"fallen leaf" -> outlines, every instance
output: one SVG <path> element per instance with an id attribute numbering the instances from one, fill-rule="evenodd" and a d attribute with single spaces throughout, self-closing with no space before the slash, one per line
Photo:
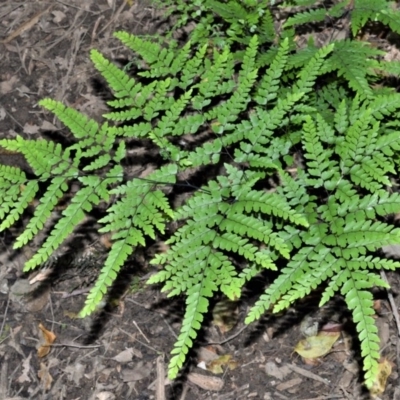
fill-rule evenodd
<path id="1" fill-rule="evenodd" d="M 132 361 L 133 357 L 142 358 L 142 354 L 138 349 L 128 348 L 118 354 L 114 357 L 112 359 L 118 362 L 122 363 L 126 363 Z"/>
<path id="2" fill-rule="evenodd" d="M 382 395 L 384 393 L 386 386 L 387 380 L 390 375 L 392 371 L 392 365 L 389 360 L 385 359 L 383 359 L 379 362 L 378 373 L 376 380 L 373 384 L 372 388 L 370 390 L 371 395 L 376 396 Z"/>
<path id="3" fill-rule="evenodd" d="M 237 368 L 238 364 L 236 361 L 232 360 L 232 356 L 228 354 L 227 355 L 223 355 L 214 360 L 210 362 L 206 365 L 207 370 L 215 374 L 222 374 L 224 371 L 224 367 L 228 368 L 229 370 L 233 370 Z"/>
<path id="4" fill-rule="evenodd" d="M 51 350 L 51 346 L 55 340 L 56 339 L 56 335 L 52 332 L 47 330 L 40 322 L 38 326 L 42 333 L 42 338 L 40 347 L 38 349 L 38 358 L 42 358 L 49 354 L 50 350 Z"/>
<path id="5" fill-rule="evenodd" d="M 321 332 L 317 335 L 308 337 L 298 342 L 294 350 L 305 359 L 314 359 L 325 355 L 330 352 L 332 347 L 337 340 L 340 336 L 339 332 Z"/>
<path id="6" fill-rule="evenodd" d="M 30 382 L 31 380 L 28 374 L 30 369 L 30 362 L 32 353 L 30 353 L 28 357 L 23 361 L 22 366 L 22 374 L 18 377 L 17 382 L 19 383 Z"/>
<path id="7" fill-rule="evenodd" d="M 39 131 L 39 126 L 32 124 L 26 123 L 23 128 L 23 132 L 27 134 L 37 134 Z"/>
<path id="8" fill-rule="evenodd" d="M 287 365 L 279 366 L 273 362 L 267 362 L 265 366 L 265 371 L 268 376 L 271 376 L 277 379 L 282 380 L 285 378 L 292 372 L 291 369 L 286 366 Z"/>
<path id="9" fill-rule="evenodd" d="M 76 364 L 76 362 L 72 365 L 70 365 L 66 366 L 64 370 L 68 377 L 68 380 L 74 382 L 76 386 L 80 386 L 80 381 L 82 378 L 84 374 L 86 366 L 78 362 Z"/>
<path id="10" fill-rule="evenodd" d="M 282 391 L 290 389 L 301 384 L 303 380 L 300 378 L 295 378 L 288 381 L 282 383 L 276 386 L 276 388 L 278 391 Z"/>
<path id="11" fill-rule="evenodd" d="M 0 94 L 6 94 L 12 91 L 13 90 L 15 85 L 18 81 L 18 79 L 16 75 L 15 75 L 10 78 L 4 81 L 1 81 L 0 84 Z"/>
<path id="12" fill-rule="evenodd" d="M 210 346 L 211 347 L 202 347 L 197 351 L 197 355 L 200 363 L 201 362 L 208 363 L 218 358 L 219 357 L 214 348 Z"/>
<path id="13" fill-rule="evenodd" d="M 121 372 L 121 375 L 124 382 L 128 382 L 135 381 L 143 379 L 147 377 L 151 374 L 152 368 L 150 364 L 145 364 L 141 361 L 139 361 L 135 366 L 133 369 L 126 369 Z"/>
<path id="14" fill-rule="evenodd" d="M 79 312 L 74 312 L 66 310 L 64 310 L 63 313 L 63 315 L 71 319 L 77 319 L 79 316 Z"/>
<path id="15" fill-rule="evenodd" d="M 57 131 L 57 129 L 55 125 L 54 125 L 48 121 L 44 120 L 42 123 L 42 125 L 40 127 L 41 130 L 50 131 Z"/>
<path id="16" fill-rule="evenodd" d="M 108 391 L 103 391 L 105 392 L 101 392 L 96 395 L 96 399 L 101 400 L 114 400 L 116 398 L 114 394 L 113 393 Z"/>
<path id="17" fill-rule="evenodd" d="M 38 377 L 40 378 L 40 383 L 41 381 L 42 386 L 46 391 L 50 389 L 53 381 L 53 379 L 49 372 L 47 367 L 44 363 L 40 363 L 40 369 L 38 373 Z"/>
<path id="18" fill-rule="evenodd" d="M 54 15 L 53 22 L 56 23 L 60 23 L 66 16 L 63 12 L 55 10 L 50 13 Z"/>

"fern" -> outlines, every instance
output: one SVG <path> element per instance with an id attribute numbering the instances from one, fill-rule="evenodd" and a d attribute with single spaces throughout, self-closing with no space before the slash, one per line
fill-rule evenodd
<path id="1" fill-rule="evenodd" d="M 306 176 L 299 177 L 301 186 L 315 188 L 323 186 L 330 192 L 329 198 L 316 209 L 315 198 L 309 198 L 310 206 L 303 202 L 300 210 L 317 209 L 309 215 L 310 230 L 306 231 L 297 231 L 297 235 L 285 239 L 293 242 L 291 248 L 299 248 L 299 238 L 304 244 L 282 270 L 279 277 L 269 287 L 250 312 L 246 322 L 252 322 L 273 305 L 275 312 L 285 309 L 297 299 L 304 297 L 323 282 L 332 279 L 324 293 L 320 305 L 325 303 L 339 290 L 344 296 L 357 326 L 363 354 L 369 354 L 364 360 L 365 375 L 367 384 L 371 384 L 377 372 L 379 355 L 378 339 L 373 319 L 372 296 L 367 290 L 375 286 L 387 287 L 377 274 L 365 270 L 393 269 L 400 267 L 399 263 L 377 257 L 372 258 L 372 254 L 382 246 L 399 242 L 400 231 L 388 223 L 376 221 L 376 217 L 390 214 L 400 209 L 400 205 L 397 194 L 390 195 L 382 189 L 391 182 L 387 180 L 389 171 L 393 171 L 394 160 L 388 158 L 382 153 L 376 159 L 379 172 L 376 177 L 371 175 L 371 169 L 365 169 L 364 164 L 370 160 L 369 154 L 379 155 L 374 144 L 382 134 L 382 128 L 373 117 L 367 100 L 361 104 L 357 97 L 349 107 L 358 117 L 344 113 L 343 102 L 338 105 L 338 112 L 333 121 L 337 130 L 345 135 L 328 136 L 329 140 L 324 140 L 326 133 L 316 121 L 322 117 L 306 118 L 303 129 L 305 157 L 307 161 Z M 368 195 L 362 194 L 362 187 L 373 193 Z M 285 181 L 293 186 L 292 179 L 285 175 Z M 338 160 L 331 157 L 334 151 L 338 155 Z M 387 171 L 379 169 L 379 165 L 383 165 Z"/>
<path id="2" fill-rule="evenodd" d="M 14 248 L 25 246 L 42 230 L 50 229 L 38 252 L 24 265 L 25 272 L 44 264 L 100 204 L 107 208 L 98 220 L 100 233 L 110 232 L 112 245 L 99 275 L 87 298 L 80 315 L 84 317 L 95 311 L 130 255 L 140 246 L 145 247 L 160 234 L 168 236 L 169 250 L 156 256 L 151 262 L 162 267 L 148 282 L 161 284 L 168 296 L 186 296 L 186 310 L 169 366 L 170 379 L 177 376 L 209 310 L 209 299 L 219 292 L 234 300 L 239 299 L 244 285 L 265 269 L 277 271 L 278 277 L 265 290 L 247 316 L 246 323 L 252 322 L 269 310 L 276 312 L 287 308 L 319 287 L 324 287 L 320 306 L 340 292 L 352 314 L 361 344 L 366 386 L 371 387 L 378 373 L 379 340 L 373 318 L 372 287 L 388 287 L 377 274 L 381 269 L 397 270 L 400 263 L 385 258 L 379 251 L 381 247 L 400 242 L 400 232 L 386 217 L 400 211 L 400 195 L 388 191 L 399 165 L 398 111 L 400 96 L 390 89 L 377 89 L 375 82 L 397 68 L 378 60 L 382 53 L 368 44 L 353 40 L 336 41 L 319 49 L 311 43 L 304 49 L 296 49 L 294 34 L 296 25 L 343 17 L 350 10 L 352 31 L 355 36 L 370 21 L 380 21 L 398 33 L 397 12 L 389 9 L 386 1 L 339 2 L 324 12 L 308 0 L 289 2 L 303 8 L 288 19 L 280 37 L 275 33 L 273 16 L 277 6 L 274 2 L 201 0 L 193 2 L 179 1 L 171 12 L 178 15 L 176 27 L 183 26 L 195 15 L 197 21 L 188 41 L 182 48 L 171 38 L 166 43 L 118 32 L 114 35 L 136 54 L 137 76 L 131 76 L 128 68 L 120 69 L 98 51 L 92 50 L 89 57 L 114 94 L 103 122 L 97 122 L 54 100 L 44 99 L 40 104 L 59 118 L 72 133 L 72 142 L 63 146 L 52 141 L 16 139 L 0 140 L 1 147 L 24 155 L 33 172 L 30 176 L 16 167 L 0 165 L 0 230 L 9 229 L 35 201 L 37 205 L 23 231 L 15 241 Z M 123 169 L 127 147 L 132 139 L 149 139 L 160 156 L 158 168 L 144 177 L 128 176 Z M 191 190 L 183 204 L 175 207 L 168 196 L 176 185 L 187 185 Z M 214 172 L 207 173 L 200 187 L 189 177 L 212 165 Z M 60 215 L 56 209 L 67 195 L 69 199 Z M 186 147 L 183 139 L 188 136 L 194 140 Z M 171 220 L 175 222 L 177 230 L 169 229 Z"/>
<path id="3" fill-rule="evenodd" d="M 315 7 L 315 2 L 305 2 L 301 0 L 290 0 L 285 3 L 306 8 L 313 6 L 315 8 L 303 10 L 291 17 L 285 22 L 285 26 L 289 27 L 317 22 L 321 22 L 328 18 L 329 19 L 340 18 L 350 11 L 350 24 L 352 33 L 355 37 L 365 25 L 370 21 L 378 21 L 388 26 L 395 32 L 399 33 L 400 26 L 398 22 L 399 21 L 400 11 L 392 9 L 389 0 L 355 0 L 351 2 L 347 0 L 332 4 L 330 8 L 326 8 L 326 4 L 321 4 L 320 8 Z"/>

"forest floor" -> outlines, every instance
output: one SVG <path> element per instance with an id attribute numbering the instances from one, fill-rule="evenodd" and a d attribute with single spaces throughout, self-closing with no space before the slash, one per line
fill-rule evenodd
<path id="1" fill-rule="evenodd" d="M 12 250 L 12 243 L 24 223 L 0 235 L 0 400 L 35 399 L 68 400 L 157 399 L 195 399 L 248 399 L 281 400 L 366 399 L 370 397 L 363 387 L 358 348 L 352 324 L 343 302 L 338 298 L 322 310 L 318 310 L 318 294 L 312 295 L 283 315 L 265 317 L 258 323 L 244 328 L 244 317 L 259 288 L 249 289 L 241 303 L 218 302 L 214 309 L 181 378 L 172 382 L 164 379 L 170 353 L 179 331 L 183 305 L 182 299 L 170 300 L 158 288 L 145 285 L 146 279 L 154 270 L 147 264 L 155 249 L 133 256 L 122 273 L 108 305 L 90 318 L 76 318 L 109 246 L 107 236 L 98 237 L 92 221 L 88 220 L 71 241 L 60 250 L 59 257 L 43 269 L 25 275 L 22 270 L 25 261 L 38 247 L 41 237 L 21 252 Z M 40 1 L 1 0 L 0 8 L 0 138 L 11 138 L 21 134 L 24 138 L 46 137 L 62 142 L 68 138 L 68 131 L 55 119 L 38 106 L 38 100 L 49 96 L 98 120 L 107 110 L 102 82 L 87 57 L 91 48 L 96 48 L 116 63 L 129 62 L 129 53 L 111 35 L 121 29 L 136 34 L 152 34 L 166 31 L 169 21 L 149 1 L 101 0 Z M 380 399 L 400 399 L 399 373 L 399 337 L 391 305 L 383 295 L 377 309 L 377 323 L 382 343 L 382 354 L 393 368 Z M 331 329 L 340 331 L 340 338 L 327 355 L 311 363 L 305 362 L 294 350 L 310 329 L 325 321 L 328 312 Z M 27 168 L 23 158 L 0 150 L 0 162 Z M 400 300 L 396 293 L 400 287 L 399 274 L 389 274 L 388 279 L 394 290 L 394 301 L 398 309 Z M 388 52 L 398 57 L 398 50 L 392 47 Z M 132 165 L 133 172 L 147 165 Z"/>

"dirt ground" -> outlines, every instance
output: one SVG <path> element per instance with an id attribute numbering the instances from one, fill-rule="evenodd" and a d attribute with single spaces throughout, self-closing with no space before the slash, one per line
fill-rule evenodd
<path id="1" fill-rule="evenodd" d="M 248 288 L 241 304 L 217 303 L 181 378 L 173 382 L 164 379 L 170 352 L 179 330 L 183 304 L 180 300 L 169 300 L 155 287 L 146 287 L 145 282 L 152 270 L 148 265 L 150 254 L 139 254 L 132 258 L 119 279 L 115 290 L 119 297 L 90 318 L 78 319 L 75 314 L 82 308 L 88 288 L 101 267 L 101 260 L 109 244 L 106 237 L 97 237 L 89 223 L 78 234 L 76 248 L 70 243 L 64 254 L 41 270 L 28 275 L 22 273 L 23 264 L 36 245 L 17 253 L 11 249 L 18 228 L 0 234 L 0 387 L 0 399 L 62 399 L 73 400 L 152 399 L 253 399 L 276 400 L 368 399 L 370 395 L 362 388 L 362 374 L 353 325 L 340 298 L 320 311 L 316 306 L 318 299 L 312 296 L 282 316 L 266 317 L 257 324 L 244 328 L 244 317 L 257 292 L 257 281 L 254 288 Z M 49 131 L 67 135 L 66 130 L 49 114 L 44 112 L 37 104 L 43 97 L 52 97 L 97 119 L 107 110 L 97 79 L 99 75 L 91 65 L 88 55 L 90 48 L 96 48 L 115 62 L 126 59 L 126 52 L 112 36 L 113 31 L 124 29 L 131 33 L 150 34 L 162 31 L 168 24 L 161 10 L 154 8 L 149 1 L 124 0 L 17 1 L 1 0 L 0 8 L 0 138 L 11 138 L 18 134 L 26 138 L 37 138 Z M 377 307 L 377 323 L 382 341 L 382 354 L 392 369 L 383 393 L 376 398 L 400 400 L 399 367 L 399 336 L 392 307 L 385 292 Z M 314 326 L 325 326 L 327 331 L 340 331 L 340 338 L 327 355 L 312 363 L 306 362 L 293 350 Z M 398 309 L 400 300 L 397 295 L 400 279 L 397 274 L 389 274 L 388 279 L 393 288 L 394 308 Z M 23 166 L 23 160 L 0 151 L 0 160 Z"/>

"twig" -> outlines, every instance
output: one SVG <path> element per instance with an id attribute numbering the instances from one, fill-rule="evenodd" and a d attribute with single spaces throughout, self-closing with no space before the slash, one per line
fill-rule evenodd
<path id="1" fill-rule="evenodd" d="M 66 347 L 81 348 L 85 349 L 98 348 L 104 346 L 102 345 L 82 345 L 74 343 L 60 343 L 58 344 L 54 343 L 50 345 L 46 345 L 46 346 L 51 347 Z"/>
<path id="2" fill-rule="evenodd" d="M 387 290 L 388 297 L 389 301 L 392 311 L 396 324 L 398 335 L 399 337 L 400 335 L 400 319 L 396 304 L 395 303 L 394 298 L 391 292 L 391 290 Z M 389 284 L 385 273 L 384 270 L 381 270 L 380 273 L 382 279 L 388 284 Z"/>
<path id="3" fill-rule="evenodd" d="M 164 359 L 164 355 L 161 355 L 157 357 L 156 364 L 157 377 L 156 388 L 156 400 L 165 400 L 165 378 Z"/>
<path id="4" fill-rule="evenodd" d="M 104 345 L 82 345 L 78 343 L 72 341 L 68 341 L 68 342 L 59 343 L 55 343 L 49 344 L 44 345 L 44 347 L 70 347 L 87 349 L 96 348 L 102 347 Z M 38 342 L 38 340 L 37 338 L 29 337 L 29 336 L 25 338 L 31 340 Z"/>
<path id="5" fill-rule="evenodd" d="M 185 400 L 189 389 L 189 385 L 187 384 L 188 383 L 184 384 L 182 392 L 180 398 L 180 400 Z"/>
<path id="6" fill-rule="evenodd" d="M 119 328 L 120 331 L 124 333 L 130 337 L 135 341 L 147 348 L 151 349 L 153 351 L 158 354 L 162 354 L 162 351 L 160 351 L 153 347 L 148 345 L 145 343 L 137 339 L 136 336 L 133 335 L 128 332 L 127 332 L 121 328 Z"/>
<path id="7" fill-rule="evenodd" d="M 178 337 L 174 331 L 172 327 L 168 322 L 166 318 L 163 316 L 161 316 L 161 317 L 174 337 L 176 339 L 178 339 Z"/>
<path id="8" fill-rule="evenodd" d="M 43 11 L 41 11 L 37 13 L 31 18 L 8 36 L 8 37 L 1 41 L 0 42 L 1 43 L 6 44 L 10 42 L 14 39 L 19 36 L 26 31 L 30 29 L 40 20 L 41 16 L 42 16 L 50 10 L 53 6 L 54 5 L 51 5 Z"/>
<path id="9" fill-rule="evenodd" d="M 61 299 L 65 299 L 71 297 L 84 294 L 90 291 L 90 288 L 84 288 L 82 289 L 77 289 L 69 293 L 63 292 L 53 292 L 56 293 L 63 293 Z"/>
<path id="10" fill-rule="evenodd" d="M 2 336 L 7 314 L 10 300 L 9 296 L 8 298 L 5 311 L 4 314 L 3 320 L 0 328 L 0 337 Z"/>
<path id="11" fill-rule="evenodd" d="M 328 386 L 330 386 L 331 382 L 330 384 L 329 380 L 323 378 L 318 375 L 299 367 L 293 364 L 287 364 L 288 367 L 297 373 L 306 377 L 317 381 L 323 383 Z"/>
<path id="12" fill-rule="evenodd" d="M 249 327 L 249 325 L 244 325 L 239 331 L 227 338 L 221 341 L 217 342 L 209 342 L 205 344 L 208 345 L 221 345 L 228 342 L 229 341 L 233 340 L 235 338 L 240 335 L 243 331 Z"/>
<path id="13" fill-rule="evenodd" d="M 2 363 L 2 364 L 0 372 L 0 398 L 1 398 L 5 399 L 7 396 L 7 387 L 8 367 L 8 359 L 6 358 Z"/>
<path id="14" fill-rule="evenodd" d="M 132 322 L 135 326 L 139 332 L 144 338 L 147 342 L 148 343 L 150 343 L 149 339 L 146 337 L 136 322 L 136 321 L 133 320 Z"/>
<path id="15" fill-rule="evenodd" d="M 120 7 L 118 9 L 113 15 L 109 22 L 99 31 L 99 35 L 100 34 L 107 29 L 110 25 L 116 21 L 128 2 L 127 0 L 124 0 Z"/>
<path id="16" fill-rule="evenodd" d="M 163 315 L 168 315 L 168 311 L 164 310 L 155 310 L 149 305 L 142 304 L 128 297 L 127 296 L 126 301 L 127 301 L 132 303 L 138 306 L 155 313 Z"/>

